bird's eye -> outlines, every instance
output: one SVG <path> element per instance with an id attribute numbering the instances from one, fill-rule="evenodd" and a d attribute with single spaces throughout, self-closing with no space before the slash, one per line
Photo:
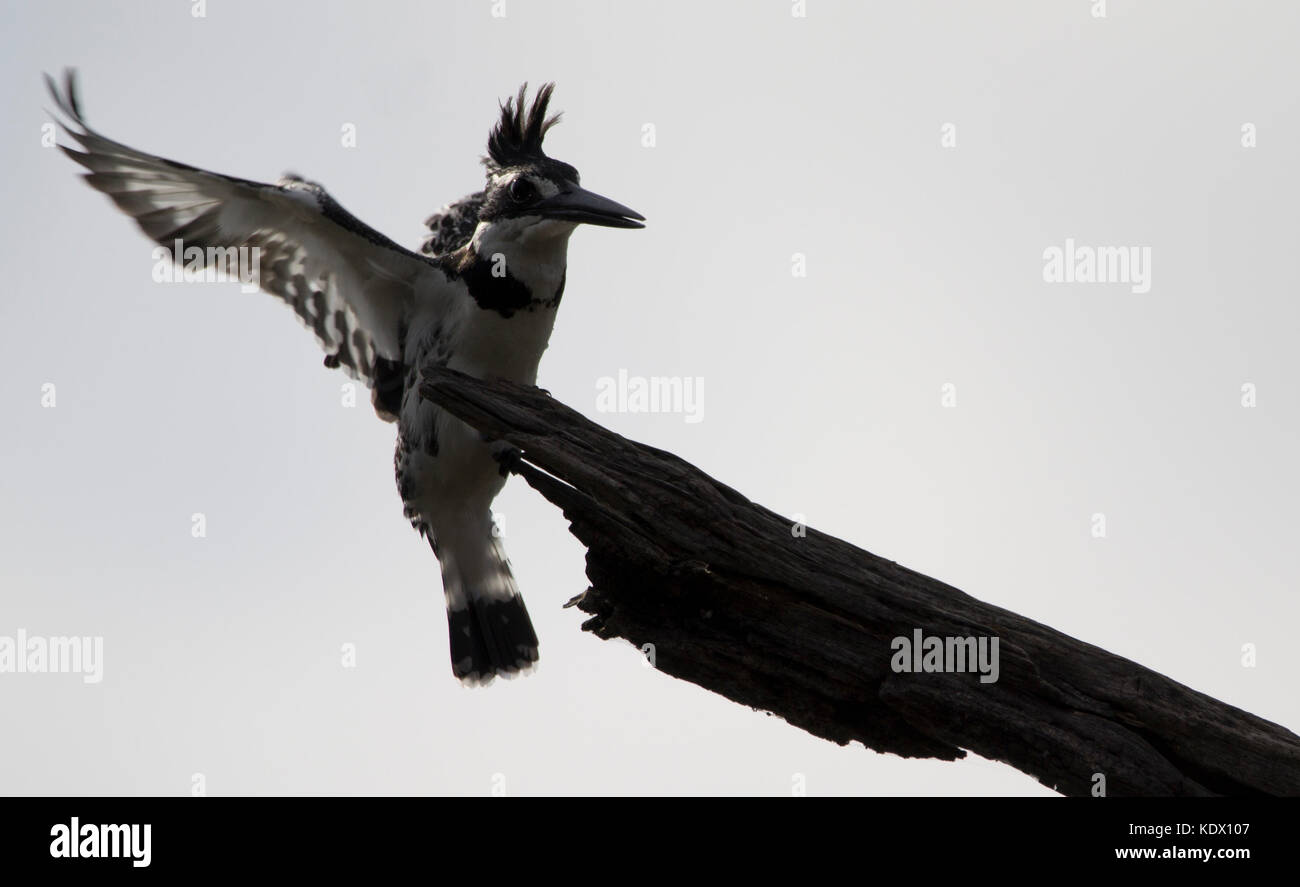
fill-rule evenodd
<path id="1" fill-rule="evenodd" d="M 526 179 L 521 177 L 514 180 L 509 187 L 509 194 L 512 199 L 518 202 L 526 202 L 532 199 L 536 195 L 536 191 L 533 185 Z"/>

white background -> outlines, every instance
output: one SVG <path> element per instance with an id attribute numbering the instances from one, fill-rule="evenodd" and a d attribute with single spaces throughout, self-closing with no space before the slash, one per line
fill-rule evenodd
<path id="1" fill-rule="evenodd" d="M 413 248 L 429 211 L 480 186 L 479 156 L 498 101 L 526 81 L 555 80 L 564 118 L 546 148 L 582 170 L 584 184 L 647 215 L 645 231 L 579 230 L 573 238 L 565 303 L 538 381 L 556 396 L 625 435 L 675 452 L 762 504 L 1149 667 L 1292 729 L 1299 723 L 1295 539 L 1300 495 L 1297 327 L 1297 6 L 1282 2 L 1114 2 L 1096 19 L 1091 2 L 838 3 L 810 0 L 801 19 L 787 2 L 507 2 L 408 3 L 268 3 L 209 0 L 202 19 L 186 3 L 4 2 L 3 164 L 0 440 L 0 632 L 104 637 L 105 678 L 0 674 L 0 793 L 188 794 L 198 772 L 212 794 L 345 793 L 788 793 L 800 773 L 810 794 L 1048 794 L 1048 789 L 1000 763 L 909 761 L 830 743 L 644 667 L 632 647 L 579 632 L 581 614 L 560 604 L 586 587 L 582 551 L 556 510 L 516 479 L 498 500 L 513 563 L 543 643 L 540 670 L 531 677 L 471 692 L 451 678 L 437 563 L 403 518 L 392 475 L 393 427 L 339 403 L 343 374 L 325 369 L 311 336 L 276 299 L 227 284 L 169 286 L 151 282 L 151 244 L 43 140 L 43 72 L 78 65 L 89 122 L 130 145 L 234 175 L 272 181 L 287 168 L 320 181 L 357 216 Z M 1152 287 L 1043 283 L 1043 250 L 1070 237 L 1082 244 L 1152 247 Z M 596 380 L 618 373 L 703 377 L 705 418 L 595 413 Z M 357 668 L 340 667 L 342 644 L 357 645 Z M 207 515 L 207 538 L 191 537 L 192 513 Z M 42 384 L 56 384 L 57 407 L 41 408 Z M 1257 385 L 1258 406 L 1241 407 L 1242 384 Z M 1242 645 L 1257 645 L 1258 667 L 1241 667 Z M 943 124 L 956 125 L 957 147 L 940 147 Z M 956 385 L 957 407 L 940 406 L 943 384 Z M 792 254 L 806 255 L 807 277 L 791 276 Z M 1092 514 L 1106 515 L 1107 537 L 1092 537 Z M 1258 148 L 1241 146 L 1245 123 L 1257 127 Z M 356 148 L 339 144 L 346 123 L 356 125 Z"/>

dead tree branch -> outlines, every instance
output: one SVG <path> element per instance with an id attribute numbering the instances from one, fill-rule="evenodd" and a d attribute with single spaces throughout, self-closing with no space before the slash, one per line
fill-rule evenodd
<path id="1" fill-rule="evenodd" d="M 589 587 L 576 604 L 592 617 L 582 627 L 602 638 L 621 637 L 640 647 L 652 643 L 657 669 L 757 709 L 767 710 L 819 737 L 910 757 L 961 758 L 965 749 L 1011 765 L 1066 795 L 1087 795 L 1103 773 L 1107 795 L 1300 795 L 1300 738 L 1286 729 L 1188 688 L 1167 677 L 812 529 L 797 538 L 788 519 L 753 503 L 670 453 L 625 439 L 595 424 L 537 389 L 498 381 L 484 382 L 446 369 L 428 372 L 421 393 L 493 439 L 505 440 L 523 452 L 509 467 L 563 511 L 575 536 L 586 546 Z M 1000 663 L 997 682 L 983 683 L 975 673 L 898 673 L 891 666 L 895 638 L 913 638 L 917 628 L 927 637 L 997 637 Z"/>

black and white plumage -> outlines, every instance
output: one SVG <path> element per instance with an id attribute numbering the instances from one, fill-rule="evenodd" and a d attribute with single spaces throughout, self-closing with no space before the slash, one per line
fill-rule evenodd
<path id="1" fill-rule="evenodd" d="M 419 395 L 422 369 L 443 364 L 475 376 L 534 383 L 564 287 L 568 238 L 579 223 L 639 229 L 640 214 L 579 187 L 577 170 L 543 154 L 542 139 L 558 118 L 545 116 L 553 85 L 545 85 L 527 106 L 525 88 L 505 103 L 489 137 L 486 188 L 432 215 L 422 254 L 407 250 L 352 216 L 320 186 L 290 174 L 274 185 L 221 175 L 138 151 L 97 134 L 84 121 L 71 71 L 61 88 L 46 77 L 67 135 L 81 147 L 61 149 L 88 170 L 86 182 L 106 194 L 159 245 L 260 251 L 258 286 L 289 304 L 326 351 L 325 366 L 341 368 L 370 386 L 377 415 L 398 425 L 395 473 L 406 516 L 429 541 L 440 563 L 448 612 L 453 673 L 466 683 L 482 683 L 528 669 L 538 658 L 538 640 L 492 524 L 490 505 L 506 481 L 498 463 L 503 451 Z"/>
<path id="2" fill-rule="evenodd" d="M 424 221 L 428 231 L 421 245 L 421 252 L 427 255 L 439 256 L 454 252 L 467 244 L 472 237 L 478 223 L 478 217 L 486 196 L 486 191 L 477 191 L 437 210 Z"/>

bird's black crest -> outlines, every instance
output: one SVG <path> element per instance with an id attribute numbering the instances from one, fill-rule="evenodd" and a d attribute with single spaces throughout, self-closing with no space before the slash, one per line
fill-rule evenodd
<path id="1" fill-rule="evenodd" d="M 553 83 L 544 84 L 537 92 L 530 107 L 526 105 L 527 82 L 520 87 L 517 96 L 508 99 L 501 106 L 501 117 L 491 132 L 488 141 L 488 156 L 484 162 L 491 168 L 501 169 L 544 158 L 542 143 L 547 131 L 559 121 L 561 114 L 557 114 L 547 117 L 546 112 L 554 87 Z"/>

